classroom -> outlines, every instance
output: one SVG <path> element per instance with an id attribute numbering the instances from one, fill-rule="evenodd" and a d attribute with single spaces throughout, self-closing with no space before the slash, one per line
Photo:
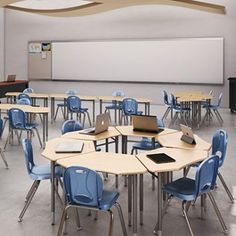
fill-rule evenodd
<path id="1" fill-rule="evenodd" d="M 121 1 L 103 0 L 96 1 L 62 0 L 1 0 L 0 5 L 0 155 L 1 219 L 0 235 L 35 236 L 71 235 L 96 236 L 140 235 L 178 236 L 189 235 L 236 235 L 236 174 L 235 167 L 236 109 L 236 3 L 232 0 L 173 0 Z"/>

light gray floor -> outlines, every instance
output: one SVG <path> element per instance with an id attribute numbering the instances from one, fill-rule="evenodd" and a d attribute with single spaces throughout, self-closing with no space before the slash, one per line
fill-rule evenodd
<path id="1" fill-rule="evenodd" d="M 61 207 L 58 200 L 56 204 L 56 225 L 51 227 L 50 196 L 50 181 L 44 181 L 42 182 L 21 224 L 17 222 L 18 216 L 24 204 L 25 196 L 33 181 L 28 177 L 25 166 L 24 159 L 21 146 L 16 145 L 12 146 L 8 146 L 5 154 L 10 167 L 7 171 L 0 159 L 0 185 L 1 189 L 0 196 L 0 220 L 1 224 L 0 229 L 0 235 L 22 235 L 27 236 L 56 235 L 61 214 Z M 236 128 L 235 130 L 236 115 L 231 114 L 229 109 L 221 109 L 220 111 L 224 120 L 223 128 L 229 133 L 229 141 L 226 161 L 221 171 L 234 196 L 236 195 L 235 189 L 236 179 L 236 160 L 235 156 L 236 150 Z M 198 200 L 195 206 L 189 210 L 190 221 L 195 235 L 223 235 L 221 227 L 209 201 L 207 201 L 208 205 L 206 219 L 204 221 L 200 219 L 200 204 Z M 71 213 L 68 222 L 68 235 L 79 235 L 84 236 L 91 235 L 102 236 L 107 235 L 108 225 L 108 216 L 104 213 L 99 213 L 98 221 L 94 221 L 93 218 L 88 216 L 86 211 L 82 211 L 81 214 L 82 231 L 77 231 L 73 215 Z M 144 218 L 144 226 L 138 226 L 138 235 L 152 235 L 152 231 L 157 219 L 157 192 L 151 190 L 151 177 L 147 174 L 145 175 Z M 189 235 L 186 223 L 181 213 L 181 205 L 179 201 L 173 200 L 164 217 L 163 230 L 163 235 Z M 218 182 L 218 188 L 215 190 L 214 195 L 227 225 L 229 229 L 229 235 L 236 235 L 236 209 L 235 204 L 231 204 L 219 181 Z M 214 119 L 212 124 L 208 127 L 205 126 L 195 132 L 207 141 L 211 142 L 211 138 L 214 132 L 219 128 L 216 120 Z M 121 204 L 126 222 L 127 220 L 127 188 L 124 187 L 123 178 L 120 178 L 119 190 L 120 194 L 119 201 Z M 62 122 L 61 113 L 56 121 L 53 125 L 49 124 L 49 134 L 50 138 L 56 137 L 60 135 L 60 129 Z M 33 143 L 36 163 L 44 163 L 47 161 L 39 155 L 42 151 L 39 147 L 38 140 L 34 136 Z M 117 213 L 115 212 L 114 236 L 122 235 Z M 152 114 L 163 114 L 164 110 L 164 106 L 152 106 Z M 113 176 L 109 176 L 109 180 L 105 184 L 106 188 L 114 189 L 114 180 Z M 2 147 L 6 139 L 7 130 L 6 129 L 4 135 L 0 142 Z M 175 178 L 181 175 L 182 172 L 174 173 Z M 129 235 L 132 235 L 132 228 L 128 227 Z M 193 175 L 193 170 L 191 170 L 191 175 Z"/>

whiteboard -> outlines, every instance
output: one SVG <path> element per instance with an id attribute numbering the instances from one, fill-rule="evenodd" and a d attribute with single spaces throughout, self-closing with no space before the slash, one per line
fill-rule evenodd
<path id="1" fill-rule="evenodd" d="M 52 42 L 52 79 L 61 80 L 99 81 L 134 82 L 153 82 L 176 83 L 223 84 L 223 38 L 187 38 L 185 39 L 151 40 L 131 40 L 109 41 L 91 41 L 69 42 Z"/>

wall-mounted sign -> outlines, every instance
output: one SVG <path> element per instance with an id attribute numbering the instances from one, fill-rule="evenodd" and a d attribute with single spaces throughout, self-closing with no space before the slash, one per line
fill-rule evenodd
<path id="1" fill-rule="evenodd" d="M 32 53 L 41 53 L 42 49 L 41 47 L 41 43 L 29 43 L 29 52 Z"/>

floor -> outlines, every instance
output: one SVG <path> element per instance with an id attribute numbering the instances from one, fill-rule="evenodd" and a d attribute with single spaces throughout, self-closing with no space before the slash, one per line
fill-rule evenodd
<path id="1" fill-rule="evenodd" d="M 38 190 L 21 223 L 17 221 L 19 214 L 24 204 L 24 199 L 27 192 L 33 181 L 28 176 L 26 171 L 22 149 L 15 140 L 15 145 L 7 147 L 5 155 L 9 164 L 9 169 L 4 169 L 4 164 L 0 161 L 0 184 L 1 188 L 0 203 L 0 220 L 1 224 L 0 229 L 0 235 L 21 236 L 29 236 L 56 235 L 61 215 L 62 208 L 58 200 L 56 204 L 56 226 L 51 226 L 50 197 L 50 181 L 43 181 Z M 236 115 L 230 113 L 229 109 L 221 109 L 220 112 L 224 120 L 223 128 L 229 133 L 229 140 L 226 161 L 221 171 L 226 181 L 234 196 L 236 196 L 236 157 L 235 159 L 236 147 L 235 143 L 236 137 Z M 191 207 L 189 211 L 190 221 L 195 235 L 212 236 L 223 235 L 221 227 L 209 201 L 205 220 L 200 220 L 200 201 L 197 201 L 195 206 Z M 88 216 L 86 211 L 81 211 L 81 221 L 83 229 L 77 232 L 76 226 L 72 212 L 70 212 L 68 222 L 68 235 L 72 235 L 91 236 L 91 235 L 102 236 L 107 235 L 108 229 L 108 216 L 104 213 L 99 213 L 98 220 L 94 220 L 94 216 Z M 138 235 L 153 235 L 152 232 L 157 219 L 157 192 L 151 189 L 151 176 L 146 173 L 144 185 L 144 224 L 138 227 Z M 163 235 L 171 236 L 172 235 L 190 235 L 185 221 L 181 213 L 181 204 L 177 199 L 172 201 L 164 217 L 163 230 Z M 217 202 L 226 223 L 229 229 L 229 235 L 236 235 L 236 204 L 231 204 L 219 181 L 218 186 L 214 193 Z M 216 118 L 211 125 L 202 127 L 194 132 L 207 141 L 211 142 L 211 138 L 213 134 L 219 127 Z M 119 201 L 122 207 L 125 219 L 127 221 L 127 189 L 123 183 L 123 178 L 120 178 L 119 187 L 120 196 Z M 60 133 L 60 128 L 63 121 L 60 113 L 56 123 L 49 125 L 49 138 L 59 137 Z M 47 162 L 40 154 L 42 151 L 39 146 L 38 140 L 34 136 L 33 141 L 35 163 L 43 163 Z M 114 208 L 115 219 L 114 230 L 114 236 L 122 235 L 117 213 Z M 152 114 L 161 116 L 164 111 L 164 107 L 155 105 L 151 107 Z M 111 189 L 115 188 L 114 176 L 109 176 L 108 181 L 104 183 L 106 188 Z M 6 139 L 7 131 L 6 129 L 0 143 L 2 147 Z M 129 235 L 132 235 L 132 228 L 127 226 Z M 182 172 L 174 173 L 174 178 L 180 176 Z M 189 175 L 193 175 L 193 169 Z M 165 123 L 168 124 L 169 120 Z"/>

